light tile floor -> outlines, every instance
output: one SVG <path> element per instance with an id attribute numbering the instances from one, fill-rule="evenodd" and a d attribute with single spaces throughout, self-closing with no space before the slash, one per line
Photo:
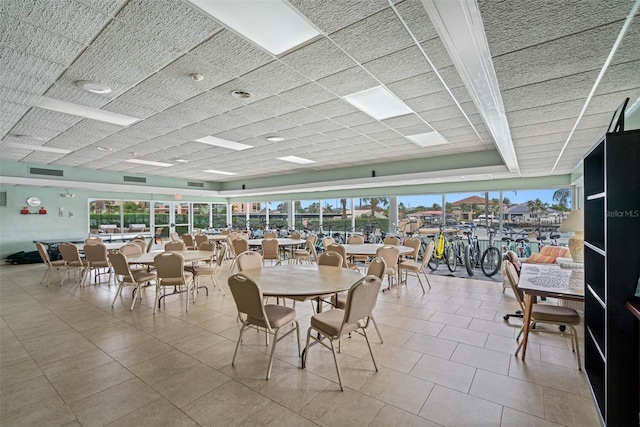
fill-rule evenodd
<path id="1" fill-rule="evenodd" d="M 400 425 L 449 426 L 596 426 L 600 425 L 584 374 L 576 369 L 568 338 L 553 334 L 532 334 L 526 363 L 513 356 L 520 319 L 503 322 L 502 315 L 517 308 L 510 290 L 503 294 L 501 283 L 431 275 L 432 288 L 423 295 L 415 278 L 397 292 L 380 294 L 375 314 L 385 342 L 380 345 L 374 330 L 370 334 L 380 371 L 375 373 L 363 337 L 345 338 L 340 359 L 346 391 L 340 393 L 331 352 L 318 345 L 311 349 L 306 370 L 299 369 L 294 334 L 279 343 L 270 381 L 264 381 L 268 358 L 263 335 L 249 330 L 234 367 L 230 364 L 239 330 L 234 302 L 225 284 L 225 294 L 213 288 L 207 297 L 203 292 L 185 314 L 183 295 L 169 297 L 156 315 L 152 314 L 154 287 L 143 291 L 142 303 L 130 311 L 130 287 L 111 309 L 116 286 L 104 283 L 82 287 L 72 281 L 47 287 L 38 284 L 45 269 L 40 265 L 0 266 L 0 425 L 93 426 L 291 425 L 372 426 Z M 295 305 L 304 338 L 312 312 L 310 303 Z"/>

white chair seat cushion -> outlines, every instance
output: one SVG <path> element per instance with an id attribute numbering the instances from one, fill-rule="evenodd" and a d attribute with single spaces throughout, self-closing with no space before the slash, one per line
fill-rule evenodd
<path id="1" fill-rule="evenodd" d="M 163 278 L 161 282 L 162 286 L 179 286 L 183 285 L 182 279 L 178 278 Z M 193 280 L 193 274 L 189 272 L 184 272 L 184 280 L 187 284 Z"/>
<path id="2" fill-rule="evenodd" d="M 406 270 L 416 271 L 420 271 L 422 264 L 411 260 L 402 260 L 402 261 L 399 265 L 400 268 Z"/>
<path id="3" fill-rule="evenodd" d="M 157 279 L 155 273 L 152 273 L 145 270 L 135 270 L 137 271 L 132 271 L 132 273 L 133 277 L 137 284 L 138 283 L 146 282 Z M 124 276 L 125 281 L 129 281 L 129 277 Z"/>
<path id="4" fill-rule="evenodd" d="M 533 308 L 532 315 L 533 319 L 540 321 L 544 321 L 556 323 L 576 324 L 580 324 L 580 317 L 578 313 L 575 309 L 569 307 L 565 307 L 546 304 L 533 304 Z"/>
<path id="5" fill-rule="evenodd" d="M 296 316 L 295 310 L 289 307 L 270 304 L 265 306 L 265 312 L 272 328 L 277 329 L 295 320 Z M 262 319 L 252 318 L 254 317 L 248 317 L 246 322 L 264 327 L 266 327 Z"/>

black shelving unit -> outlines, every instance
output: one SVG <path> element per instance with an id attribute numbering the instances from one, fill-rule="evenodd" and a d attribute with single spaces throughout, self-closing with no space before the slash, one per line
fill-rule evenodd
<path id="1" fill-rule="evenodd" d="M 626 307 L 626 301 L 633 299 L 640 273 L 640 253 L 637 242 L 640 237 L 640 130 L 615 133 L 607 133 L 584 158 L 585 283 L 585 367 L 591 389 L 604 424 L 611 426 L 638 426 L 639 410 L 638 322 Z"/>

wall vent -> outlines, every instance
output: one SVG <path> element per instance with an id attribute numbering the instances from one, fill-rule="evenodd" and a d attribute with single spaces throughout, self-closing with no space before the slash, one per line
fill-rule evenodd
<path id="1" fill-rule="evenodd" d="M 30 174 L 44 175 L 53 176 L 60 176 L 60 177 L 64 176 L 63 171 L 63 170 L 40 168 L 30 167 L 29 170 Z"/>
<path id="2" fill-rule="evenodd" d="M 7 192 L 5 191 L 1 192 L 0 193 L 0 207 L 6 207 L 7 205 Z"/>
<path id="3" fill-rule="evenodd" d="M 124 181 L 127 182 L 146 183 L 146 178 L 142 177 L 124 176 Z"/>
<path id="4" fill-rule="evenodd" d="M 190 187 L 193 187 L 204 188 L 204 183 L 202 182 L 189 182 L 186 184 Z"/>

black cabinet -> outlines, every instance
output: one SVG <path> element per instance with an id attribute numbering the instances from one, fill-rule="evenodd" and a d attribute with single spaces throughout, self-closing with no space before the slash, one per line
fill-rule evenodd
<path id="1" fill-rule="evenodd" d="M 640 274 L 640 251 L 637 246 L 640 235 L 640 130 L 606 134 L 584 158 L 585 279 L 585 367 L 592 392 L 605 425 L 614 426 L 637 426 L 639 406 L 638 323 L 626 306 L 626 301 L 633 298 Z"/>

